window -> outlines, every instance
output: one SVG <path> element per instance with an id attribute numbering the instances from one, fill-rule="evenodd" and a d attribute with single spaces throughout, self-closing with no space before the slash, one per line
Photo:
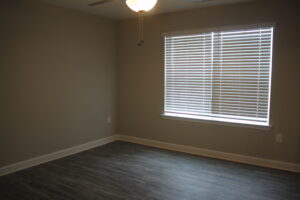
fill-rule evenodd
<path id="1" fill-rule="evenodd" d="M 273 27 L 264 27 L 229 31 L 201 32 L 186 34 L 171 34 L 165 35 L 165 88 L 164 111 L 165 116 L 218 121 L 254 125 L 269 126 L 270 99 L 272 56 Z"/>

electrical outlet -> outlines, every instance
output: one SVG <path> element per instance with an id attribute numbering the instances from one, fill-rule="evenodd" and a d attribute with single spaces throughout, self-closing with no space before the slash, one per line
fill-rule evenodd
<path id="1" fill-rule="evenodd" d="M 108 124 L 111 123 L 111 116 L 107 116 L 107 122 Z"/>
<path id="2" fill-rule="evenodd" d="M 276 143 L 282 143 L 283 139 L 283 135 L 280 133 L 276 133 L 275 138 Z"/>

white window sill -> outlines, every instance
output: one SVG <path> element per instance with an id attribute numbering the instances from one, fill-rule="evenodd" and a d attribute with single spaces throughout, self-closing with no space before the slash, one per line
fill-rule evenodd
<path id="1" fill-rule="evenodd" d="M 272 126 L 270 125 L 264 125 L 248 124 L 244 123 L 232 122 L 221 121 L 210 119 L 194 118 L 186 116 L 175 115 L 165 114 L 166 113 L 162 114 L 162 117 L 166 119 L 177 120 L 187 121 L 194 122 L 198 122 L 203 123 L 220 125 L 231 126 L 246 128 L 256 129 L 261 130 L 271 130 Z"/>

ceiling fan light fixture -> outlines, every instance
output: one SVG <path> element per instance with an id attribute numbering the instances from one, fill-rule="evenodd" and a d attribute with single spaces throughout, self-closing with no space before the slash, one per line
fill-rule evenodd
<path id="1" fill-rule="evenodd" d="M 142 11 L 146 12 L 150 10 L 156 5 L 157 1 L 158 0 L 126 0 L 126 3 L 128 7 L 132 10 L 136 12 L 144 12 Z"/>

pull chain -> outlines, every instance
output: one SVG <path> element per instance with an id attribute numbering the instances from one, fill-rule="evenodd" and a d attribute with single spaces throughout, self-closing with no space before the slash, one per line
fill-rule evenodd
<path id="1" fill-rule="evenodd" d="M 144 27 L 144 22 L 143 22 L 144 20 L 143 19 L 144 11 L 140 11 L 138 12 L 139 14 L 139 37 L 138 35 L 139 43 L 136 45 L 141 46 L 144 42 L 144 32 L 143 27 L 144 29 L 143 25 Z"/>

